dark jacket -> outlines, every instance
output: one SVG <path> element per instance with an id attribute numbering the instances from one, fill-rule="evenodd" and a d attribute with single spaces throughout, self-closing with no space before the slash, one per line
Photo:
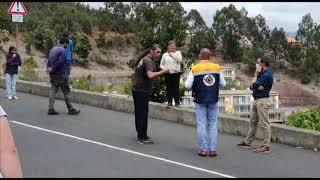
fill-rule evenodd
<path id="1" fill-rule="evenodd" d="M 262 73 L 262 74 L 257 77 L 257 80 L 254 84 L 253 82 L 252 89 L 253 93 L 252 94 L 254 98 L 255 99 L 264 98 L 268 98 L 273 84 L 273 73 L 271 69 L 267 69 L 267 70 Z M 258 90 L 259 85 L 264 87 L 264 90 Z"/>
<path id="2" fill-rule="evenodd" d="M 52 48 L 49 54 L 47 65 L 47 68 L 51 68 L 53 69 L 53 73 L 50 75 L 66 75 L 65 66 L 66 66 L 66 62 L 65 60 L 66 56 L 66 52 L 65 48 L 64 48 L 60 46 L 55 46 L 57 47 Z"/>
<path id="3" fill-rule="evenodd" d="M 6 57 L 6 66 L 5 73 L 12 74 L 18 74 L 18 66 L 22 65 L 21 64 L 21 59 L 19 54 L 17 53 L 16 52 L 16 57 L 14 57 L 13 59 L 12 54 L 8 53 Z"/>
<path id="4" fill-rule="evenodd" d="M 198 103 L 199 104 L 206 104 L 217 103 L 219 99 L 219 83 L 220 79 L 221 67 L 217 64 L 207 61 L 202 61 L 196 65 L 192 68 L 192 72 L 194 76 L 194 79 L 192 87 L 192 95 L 194 98 L 194 102 Z"/>

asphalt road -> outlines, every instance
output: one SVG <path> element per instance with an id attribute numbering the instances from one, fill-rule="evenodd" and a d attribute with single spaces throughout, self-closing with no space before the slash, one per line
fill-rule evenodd
<path id="1" fill-rule="evenodd" d="M 214 158 L 196 156 L 198 150 L 196 128 L 193 127 L 155 119 L 149 119 L 149 135 L 155 141 L 155 145 L 143 145 L 135 143 L 136 133 L 134 123 L 134 115 L 80 104 L 74 104 L 75 108 L 81 108 L 81 114 L 76 116 L 67 115 L 67 111 L 63 101 L 57 100 L 54 108 L 62 114 L 55 116 L 47 116 L 48 98 L 18 92 L 19 100 L 7 100 L 2 89 L 0 89 L 0 103 L 7 112 L 11 121 L 11 125 L 21 159 L 24 177 L 99 177 L 170 178 L 193 178 L 248 177 L 320 177 L 320 153 L 309 150 L 299 149 L 294 147 L 280 144 L 272 144 L 272 154 L 258 154 L 249 149 L 243 149 L 236 146 L 242 137 L 223 134 L 219 134 L 218 152 L 219 156 Z M 257 139 L 253 144 L 256 148 L 262 142 Z"/>

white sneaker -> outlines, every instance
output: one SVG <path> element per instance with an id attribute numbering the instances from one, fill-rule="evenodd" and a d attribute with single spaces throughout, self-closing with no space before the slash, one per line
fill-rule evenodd
<path id="1" fill-rule="evenodd" d="M 8 96 L 8 99 L 11 100 L 14 98 L 12 96 Z"/>
<path id="2" fill-rule="evenodd" d="M 19 98 L 17 96 L 13 96 L 13 100 L 14 99 L 18 100 Z"/>

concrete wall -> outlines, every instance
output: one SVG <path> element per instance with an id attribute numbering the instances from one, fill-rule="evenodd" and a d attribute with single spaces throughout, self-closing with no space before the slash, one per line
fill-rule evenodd
<path id="1" fill-rule="evenodd" d="M 308 149 L 320 148 L 320 132 L 297 128 L 281 124 L 271 124 L 272 138 L 272 142 L 276 142 Z M 105 95 L 98 93 L 72 89 L 72 101 L 75 102 L 94 106 L 102 108 L 131 113 L 135 112 L 134 111 L 133 101 L 132 97 L 121 97 L 113 95 Z M 149 117 L 165 120 L 187 125 L 196 126 L 195 114 L 193 109 L 183 108 L 167 108 L 166 105 L 152 102 L 149 103 Z M 230 134 L 244 136 L 246 135 L 249 129 L 249 120 L 225 114 L 220 114 L 218 126 L 220 132 Z M 18 80 L 16 87 L 17 91 L 34 94 L 48 97 L 50 86 L 48 85 L 24 81 Z M 5 80 L 1 76 L 0 81 L 0 87 L 5 88 Z M 256 136 L 257 138 L 262 139 L 263 137 L 259 127 Z M 57 99 L 64 99 L 60 90 Z"/>

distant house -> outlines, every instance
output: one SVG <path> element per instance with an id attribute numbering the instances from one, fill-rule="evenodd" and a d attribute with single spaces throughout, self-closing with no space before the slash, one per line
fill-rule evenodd
<path id="1" fill-rule="evenodd" d="M 301 41 L 294 39 L 296 38 L 287 37 L 286 40 L 287 38 L 287 43 L 293 45 L 300 45 L 303 43 Z"/>

